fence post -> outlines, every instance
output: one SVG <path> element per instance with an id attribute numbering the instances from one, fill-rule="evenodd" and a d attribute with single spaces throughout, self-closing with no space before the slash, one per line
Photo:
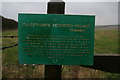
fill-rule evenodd
<path id="1" fill-rule="evenodd" d="M 62 69 L 61 69 L 62 68 L 62 65 L 45 65 L 45 80 L 48 80 L 48 79 L 56 79 L 56 80 L 61 80 L 61 72 L 62 72 Z M 48 2 L 47 11 L 48 14 L 64 14 L 64 11 L 65 11 L 65 2 L 62 1 L 62 0 L 58 0 L 58 2 L 53 2 L 54 0 L 50 0 L 50 2 Z M 56 0 L 57 1 L 57 0 Z"/>

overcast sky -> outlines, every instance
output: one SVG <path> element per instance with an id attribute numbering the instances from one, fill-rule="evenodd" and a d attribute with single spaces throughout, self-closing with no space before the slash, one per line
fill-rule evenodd
<path id="1" fill-rule="evenodd" d="M 80 14 L 78 15 L 92 14 L 96 15 L 96 25 L 113 25 L 118 24 L 118 2 L 66 2 L 65 13 L 66 14 Z M 33 13 L 46 14 L 47 12 L 47 1 L 45 2 L 2 2 L 2 16 L 13 19 L 17 21 L 18 19 L 18 13 L 21 12 Z"/>

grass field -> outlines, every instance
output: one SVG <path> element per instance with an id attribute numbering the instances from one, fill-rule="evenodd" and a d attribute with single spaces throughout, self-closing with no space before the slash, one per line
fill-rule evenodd
<path id="1" fill-rule="evenodd" d="M 34 66 L 30 65 L 31 66 L 19 65 L 10 65 L 13 64 L 18 64 L 18 47 L 14 47 L 12 48 L 3 50 L 2 52 L 2 56 L 3 60 L 2 59 L 3 65 L 3 78 L 44 78 L 44 65 L 38 65 Z M 96 30 L 95 33 L 95 54 L 118 54 L 118 31 L 116 30 L 105 30 L 99 29 L 101 30 Z M 63 67 L 62 76 L 64 78 L 119 78 L 120 74 L 115 74 L 101 71 L 87 68 L 85 68 L 77 66 L 63 66 L 62 69 Z M 4 47 L 16 44 L 18 43 L 18 39 L 16 38 L 10 39 L 12 38 L 3 38 L 2 41 L 3 39 L 2 47 Z M 5 35 L 12 35 L 16 36 L 18 35 L 17 30 L 9 30 L 11 31 L 6 31 L 2 33 L 3 37 Z"/>
<path id="2" fill-rule="evenodd" d="M 100 30 L 96 30 L 95 33 L 95 53 L 98 54 L 118 54 L 118 31 L 116 30 L 111 30 L 107 29 L 109 30 L 105 29 L 107 30 L 101 29 Z"/>

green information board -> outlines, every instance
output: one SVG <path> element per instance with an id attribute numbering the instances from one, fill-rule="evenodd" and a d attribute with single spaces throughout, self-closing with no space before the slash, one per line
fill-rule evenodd
<path id="1" fill-rule="evenodd" d="M 19 28 L 19 47 L 18 45 L 19 53 L 19 60 L 20 64 L 38 64 L 57 65 L 93 65 L 93 61 L 94 45 L 94 32 L 95 20 L 95 16 L 91 15 L 72 15 L 54 14 L 26 14 L 20 13 L 19 16 L 18 24 Z"/>

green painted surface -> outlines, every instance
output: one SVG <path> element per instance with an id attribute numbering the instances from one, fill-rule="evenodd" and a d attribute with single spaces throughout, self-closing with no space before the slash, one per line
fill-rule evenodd
<path id="1" fill-rule="evenodd" d="M 58 65 L 93 65 L 94 44 L 94 32 L 95 20 L 95 16 L 83 15 L 72 15 L 54 14 L 21 14 L 23 13 L 19 14 L 19 25 L 18 23 L 19 28 L 18 32 L 19 38 L 19 47 L 18 45 L 19 51 L 19 60 L 20 64 L 39 64 Z"/>

